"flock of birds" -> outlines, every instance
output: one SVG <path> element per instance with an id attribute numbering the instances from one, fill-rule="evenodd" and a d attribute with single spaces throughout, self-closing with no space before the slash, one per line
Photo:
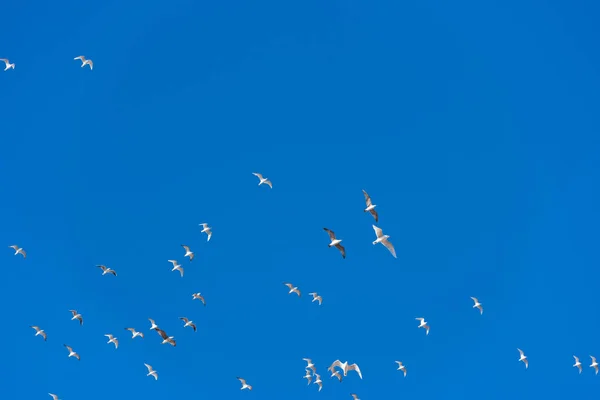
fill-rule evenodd
<path id="1" fill-rule="evenodd" d="M 73 59 L 75 60 L 79 60 L 82 62 L 81 66 L 82 68 L 86 66 L 87 64 L 90 68 L 90 70 L 93 70 L 93 61 L 90 59 L 86 59 L 86 57 L 82 55 L 83 56 L 78 56 Z M 5 63 L 5 66 L 4 71 L 6 71 L 10 69 L 15 69 L 15 63 L 10 63 L 9 59 L 4 58 L 0 58 L 0 61 Z"/>

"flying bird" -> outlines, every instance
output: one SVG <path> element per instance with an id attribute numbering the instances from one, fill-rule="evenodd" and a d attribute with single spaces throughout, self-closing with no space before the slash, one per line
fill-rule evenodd
<path id="1" fill-rule="evenodd" d="M 148 370 L 148 372 L 147 376 L 153 376 L 155 379 L 156 381 L 158 378 L 157 370 L 156 372 L 151 365 L 144 363 L 144 364 Z"/>
<path id="2" fill-rule="evenodd" d="M 75 57 L 74 60 L 81 60 L 82 64 L 81 66 L 82 68 L 86 65 L 89 65 L 91 71 L 93 68 L 93 63 L 91 59 L 87 59 L 83 56 L 77 56 L 79 57 Z"/>
<path id="3" fill-rule="evenodd" d="M 72 313 L 73 317 L 72 316 L 71 320 L 75 320 L 75 319 L 79 320 L 81 326 L 83 323 L 83 319 L 81 314 L 80 314 L 75 310 L 68 310 Z"/>
<path id="4" fill-rule="evenodd" d="M 307 369 L 311 369 L 313 372 L 313 374 L 316 374 L 316 368 L 314 364 L 311 359 L 307 358 L 303 358 L 303 360 L 307 362 L 307 366 L 305 368 Z"/>
<path id="5" fill-rule="evenodd" d="M 193 296 L 193 300 L 196 299 L 200 300 L 203 304 L 205 307 L 206 305 L 206 303 L 204 298 L 201 294 L 200 292 L 196 293 L 195 293 L 191 296 Z"/>
<path id="6" fill-rule="evenodd" d="M 192 321 L 185 317 L 180 317 L 179 319 L 185 322 L 184 327 L 184 328 L 189 326 L 190 327 L 196 332 L 197 328 L 193 321 Z"/>
<path id="7" fill-rule="evenodd" d="M 428 335 L 430 328 L 427 324 L 427 323 L 424 318 L 416 318 L 416 320 L 420 321 L 418 328 L 422 328 L 426 330 L 426 335 Z"/>
<path id="8" fill-rule="evenodd" d="M 347 361 L 343 363 L 339 360 L 335 360 L 328 369 L 332 372 L 333 372 L 335 367 L 338 367 L 342 369 L 344 377 L 345 376 L 347 376 L 348 371 L 352 371 L 353 370 L 357 372 L 360 378 L 361 379 L 362 379 L 362 375 L 360 370 L 357 364 L 356 363 L 349 365 Z"/>
<path id="9" fill-rule="evenodd" d="M 189 257 L 189 258 L 191 262 L 194 258 L 194 253 L 190 250 L 189 246 L 185 245 L 181 245 L 186 251 L 184 257 Z"/>
<path id="10" fill-rule="evenodd" d="M 141 332 L 136 331 L 134 328 L 125 328 L 125 330 L 127 330 L 131 332 L 132 334 L 132 339 L 134 339 L 139 336 L 139 337 L 144 338 L 144 334 Z"/>
<path id="11" fill-rule="evenodd" d="M 308 369 L 304 372 L 306 372 L 305 376 L 302 378 L 307 379 L 308 383 L 307 385 L 311 385 L 310 384 L 312 380 L 312 376 L 311 372 Z"/>
<path id="12" fill-rule="evenodd" d="M 116 350 L 118 347 L 118 339 L 111 334 L 105 334 L 104 336 L 108 337 L 109 339 L 110 340 L 106 343 L 108 344 L 113 343 Z"/>
<path id="13" fill-rule="evenodd" d="M 395 250 L 391 242 L 388 241 L 388 240 L 390 236 L 388 235 L 384 235 L 382 229 L 378 228 L 377 226 L 373 225 L 373 228 L 376 234 L 377 238 L 374 242 L 373 240 L 373 245 L 375 245 L 379 243 L 383 244 L 390 252 L 397 259 Z"/>
<path id="14" fill-rule="evenodd" d="M 2 58 L 0 61 L 4 62 L 5 63 L 5 67 L 4 71 L 6 71 L 11 68 L 13 69 L 15 68 L 15 64 L 13 63 L 11 64 L 8 59 Z"/>
<path id="15" fill-rule="evenodd" d="M 477 298 L 473 297 L 470 298 L 474 301 L 473 309 L 474 308 L 478 308 L 480 310 L 480 314 L 484 313 L 483 312 L 483 308 L 482 305 L 478 300 Z"/>
<path id="16" fill-rule="evenodd" d="M 582 371 L 582 366 L 580 362 L 579 358 L 573 355 L 574 361 L 575 359 L 575 365 L 574 363 L 573 367 L 577 367 L 579 370 L 580 375 Z"/>
<path id="17" fill-rule="evenodd" d="M 39 326 L 30 326 L 30 328 L 32 328 L 36 330 L 36 334 L 33 336 L 36 336 L 41 335 L 46 342 L 47 338 L 47 335 L 44 330 L 40 329 Z"/>
<path id="18" fill-rule="evenodd" d="M 309 293 L 313 298 L 312 302 L 318 301 L 319 305 L 323 304 L 322 303 L 322 297 L 315 292 L 311 293 Z"/>
<path id="19" fill-rule="evenodd" d="M 159 328 L 153 319 L 149 318 L 148 319 L 151 323 L 151 328 L 149 329 L 154 330 L 160 329 Z"/>
<path id="20" fill-rule="evenodd" d="M 103 272 L 102 275 L 109 274 L 111 274 L 115 276 L 116 278 L 117 274 L 116 271 L 112 269 L 105 267 L 107 266 L 102 265 L 98 265 L 97 267 L 102 269 Z"/>
<path id="21" fill-rule="evenodd" d="M 48 393 L 53 399 L 54 400 L 60 400 L 56 394 Z"/>
<path id="22" fill-rule="evenodd" d="M 372 203 L 372 201 L 370 197 L 366 191 L 362 190 L 364 195 L 366 204 L 366 209 L 365 207 L 364 212 L 369 212 L 374 218 L 377 224 L 378 220 L 378 214 L 376 210 L 375 209 L 376 205 Z"/>
<path id="23" fill-rule="evenodd" d="M 247 390 L 252 390 L 252 386 L 247 384 L 246 380 L 242 378 L 238 377 L 236 378 L 241 382 L 242 386 L 240 390 L 249 389 Z"/>
<path id="24" fill-rule="evenodd" d="M 524 353 L 521 349 L 516 349 L 519 351 L 520 355 L 519 361 L 522 361 L 525 365 L 527 370 L 528 366 L 528 362 L 527 358 Z"/>
<path id="25" fill-rule="evenodd" d="M 340 373 L 339 372 L 334 370 L 335 371 L 332 371 L 331 379 L 333 377 L 339 378 L 338 379 L 341 383 L 342 379 L 342 377 Z"/>
<path id="26" fill-rule="evenodd" d="M 258 177 L 260 181 L 258 185 L 265 184 L 269 186 L 272 190 L 272 182 L 268 179 L 263 177 L 263 175 L 259 173 L 254 173 L 252 174 Z"/>
<path id="27" fill-rule="evenodd" d="M 74 357 L 80 361 L 80 356 L 69 346 L 65 344 L 64 345 L 67 349 L 69 352 L 68 358 L 69 357 Z"/>
<path id="28" fill-rule="evenodd" d="M 182 278 L 184 275 L 184 271 L 183 267 L 179 264 L 178 264 L 176 260 L 168 260 L 168 262 L 171 262 L 173 266 L 173 268 L 171 271 L 179 270 L 180 274 Z"/>
<path id="29" fill-rule="evenodd" d="M 319 387 L 318 391 L 320 392 L 322 388 L 322 382 L 321 378 L 319 374 L 315 374 L 315 378 L 314 384 L 317 384 Z"/>
<path id="30" fill-rule="evenodd" d="M 598 374 L 599 368 L 599 366 L 597 362 L 595 357 L 590 355 L 591 361 L 592 359 L 592 364 L 589 366 L 595 369 L 595 373 Z"/>
<path id="31" fill-rule="evenodd" d="M 298 289 L 298 287 L 294 287 L 291 283 L 284 283 L 290 290 L 288 294 L 295 293 L 300 297 L 301 296 L 301 292 Z"/>
<path id="32" fill-rule="evenodd" d="M 398 365 L 398 369 L 396 370 L 400 370 L 403 371 L 405 378 L 407 373 L 406 367 L 403 364 L 403 363 L 399 361 L 395 361 Z"/>
<path id="33" fill-rule="evenodd" d="M 27 254 L 25 250 L 16 245 L 11 245 L 13 246 L 8 246 L 11 248 L 15 250 L 15 251 L 14 255 L 21 254 L 25 259 Z"/>
<path id="34" fill-rule="evenodd" d="M 207 223 L 202 223 L 200 224 L 203 228 L 204 229 L 200 232 L 202 233 L 206 233 L 207 235 L 207 242 L 210 241 L 212 234 L 211 228 L 209 227 Z"/>
<path id="35" fill-rule="evenodd" d="M 166 333 L 166 332 L 159 328 L 156 328 L 157 333 L 163 338 L 163 340 L 161 344 L 165 344 L 168 343 L 175 347 L 176 345 L 176 341 L 175 341 L 173 336 L 168 336 Z"/>
<path id="36" fill-rule="evenodd" d="M 327 228 L 323 228 L 328 234 L 330 238 L 331 241 L 328 247 L 336 247 L 341 253 L 343 258 L 345 259 L 346 257 L 346 252 L 344 247 L 340 244 L 342 240 L 336 238 L 335 233 Z"/>

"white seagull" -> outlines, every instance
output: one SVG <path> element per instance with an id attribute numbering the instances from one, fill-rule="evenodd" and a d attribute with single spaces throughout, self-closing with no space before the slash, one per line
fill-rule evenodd
<path id="1" fill-rule="evenodd" d="M 184 328 L 189 326 L 190 327 L 196 332 L 197 328 L 193 321 L 192 321 L 185 317 L 180 317 L 179 319 L 185 322 L 184 327 Z"/>
<path id="2" fill-rule="evenodd" d="M 182 266 L 175 260 L 168 260 L 168 262 L 172 263 L 173 267 L 172 271 L 178 270 L 182 278 L 184 275 L 184 270 Z"/>
<path id="3" fill-rule="evenodd" d="M 2 58 L 0 61 L 4 62 L 6 66 L 4 70 L 5 71 L 6 71 L 11 68 L 13 69 L 15 68 L 15 64 L 13 63 L 11 64 L 8 59 Z"/>
<path id="4" fill-rule="evenodd" d="M 144 363 L 144 364 L 148 370 L 148 372 L 147 376 L 153 376 L 155 379 L 156 381 L 158 378 L 157 370 L 156 372 L 151 365 Z"/>
<path id="5" fill-rule="evenodd" d="M 190 261 L 192 261 L 194 257 L 194 253 L 190 250 L 189 246 L 185 245 L 181 245 L 185 250 L 186 252 L 184 256 L 185 257 L 189 257 Z"/>
<path id="6" fill-rule="evenodd" d="M 303 360 L 307 362 L 307 366 L 305 368 L 307 369 L 311 369 L 313 372 L 313 374 L 316 374 L 316 368 L 314 364 L 311 359 L 307 358 L 303 358 Z"/>
<path id="7" fill-rule="evenodd" d="M 116 278 L 117 274 L 116 271 L 103 265 L 98 265 L 97 267 L 102 269 L 102 275 L 109 274 L 113 274 Z"/>
<path id="8" fill-rule="evenodd" d="M 295 293 L 300 297 L 301 296 L 301 292 L 298 289 L 298 287 L 294 287 L 291 283 L 284 283 L 290 290 L 288 293 L 288 294 Z"/>
<path id="9" fill-rule="evenodd" d="M 52 393 L 48 393 L 53 399 L 54 400 L 60 400 L 57 395 Z"/>
<path id="10" fill-rule="evenodd" d="M 573 367 L 577 367 L 579 370 L 580 375 L 582 371 L 582 366 L 580 362 L 579 358 L 573 355 L 574 361 L 575 359 L 575 365 L 574 363 Z"/>
<path id="11" fill-rule="evenodd" d="M 81 326 L 83 323 L 83 319 L 81 314 L 80 314 L 75 310 L 68 310 L 72 313 L 72 317 L 73 316 L 71 320 L 75 320 L 75 319 L 79 320 Z"/>
<path id="12" fill-rule="evenodd" d="M 369 212 L 374 218 L 377 224 L 378 220 L 378 214 L 376 210 L 375 209 L 376 205 L 372 203 L 372 201 L 370 197 L 365 190 L 362 190 L 365 198 L 366 206 L 367 206 L 364 210 L 364 212 Z"/>
<path id="13" fill-rule="evenodd" d="M 346 257 L 346 252 L 344 247 L 340 244 L 342 240 L 336 238 L 335 233 L 329 229 L 327 228 L 323 228 L 328 234 L 330 238 L 331 241 L 328 247 L 336 247 L 341 253 L 343 258 L 345 259 Z"/>
<path id="14" fill-rule="evenodd" d="M 474 301 L 473 309 L 474 308 L 478 308 L 480 310 L 480 314 L 484 313 L 483 312 L 483 308 L 482 305 L 477 298 L 473 297 L 470 298 Z"/>
<path id="15" fill-rule="evenodd" d="M 272 190 L 272 182 L 266 178 L 264 178 L 262 174 L 258 173 L 254 173 L 252 174 L 258 177 L 260 181 L 258 185 L 265 184 L 269 186 Z"/>
<path id="16" fill-rule="evenodd" d="M 163 338 L 163 340 L 161 344 L 165 344 L 168 343 L 175 347 L 176 345 L 176 341 L 175 341 L 173 336 L 168 336 L 166 333 L 166 332 L 159 328 L 156 328 L 157 333 Z"/>
<path id="17" fill-rule="evenodd" d="M 158 326 L 153 319 L 149 318 L 148 319 L 151 323 L 151 328 L 149 329 L 154 330 L 160 329 L 159 328 Z"/>
<path id="18" fill-rule="evenodd" d="M 109 339 L 110 340 L 106 343 L 108 344 L 113 343 L 116 350 L 118 347 L 118 339 L 111 334 L 105 334 L 104 336 L 108 337 Z"/>
<path id="19" fill-rule="evenodd" d="M 302 378 L 307 379 L 308 383 L 307 385 L 311 385 L 310 384 L 312 381 L 312 375 L 311 373 L 308 369 L 304 372 L 306 372 L 305 376 Z"/>
<path id="20" fill-rule="evenodd" d="M 315 378 L 314 384 L 317 384 L 319 387 L 318 391 L 320 392 L 322 388 L 322 382 L 321 378 L 319 374 L 315 374 Z"/>
<path id="21" fill-rule="evenodd" d="M 595 357 L 590 355 L 591 361 L 592 359 L 592 364 L 589 366 L 595 369 L 595 373 L 598 374 L 599 368 L 599 366 L 597 362 Z"/>
<path id="22" fill-rule="evenodd" d="M 91 71 L 93 68 L 93 63 L 91 59 L 87 59 L 83 56 L 77 56 L 79 57 L 75 57 L 74 60 L 81 60 L 82 64 L 81 66 L 82 68 L 86 65 L 89 65 Z"/>
<path id="23" fill-rule="evenodd" d="M 125 330 L 127 330 L 131 332 L 132 334 L 132 339 L 134 339 L 139 336 L 139 337 L 144 338 L 144 334 L 141 332 L 136 331 L 134 328 L 125 328 Z"/>
<path id="24" fill-rule="evenodd" d="M 356 363 L 349 365 L 347 361 L 343 363 L 339 360 L 337 360 L 332 363 L 332 365 L 327 369 L 333 372 L 335 367 L 339 367 L 342 369 L 344 377 L 345 376 L 347 376 L 348 371 L 349 371 L 353 370 L 357 372 L 360 378 L 361 379 L 362 379 L 362 375 L 358 365 Z"/>
<path id="25" fill-rule="evenodd" d="M 403 364 L 403 363 L 399 361 L 395 361 L 398 365 L 398 369 L 396 370 L 400 370 L 403 371 L 405 378 L 407 373 L 406 367 Z"/>
<path id="26" fill-rule="evenodd" d="M 427 324 L 427 323 L 424 318 L 416 318 L 416 320 L 420 321 L 418 328 L 422 328 L 426 330 L 426 335 L 428 335 L 430 328 Z"/>
<path id="27" fill-rule="evenodd" d="M 318 301 L 319 305 L 323 304 L 322 303 L 322 297 L 315 292 L 311 293 L 309 293 L 313 298 L 312 302 Z"/>
<path id="28" fill-rule="evenodd" d="M 16 245 L 11 245 L 13 246 L 8 246 L 11 248 L 15 250 L 15 251 L 14 255 L 21 254 L 25 259 L 27 254 L 25 250 Z"/>
<path id="29" fill-rule="evenodd" d="M 252 386 L 247 384 L 246 380 L 242 378 L 238 377 L 236 378 L 241 382 L 242 386 L 240 390 L 249 389 L 247 390 L 252 390 Z"/>
<path id="30" fill-rule="evenodd" d="M 80 361 L 80 356 L 69 346 L 65 344 L 64 345 L 67 349 L 69 352 L 68 358 L 69 357 L 74 357 Z"/>
<path id="31" fill-rule="evenodd" d="M 207 235 L 207 241 L 210 241 L 212 234 L 211 228 L 209 227 L 207 223 L 202 223 L 200 224 L 203 228 L 204 229 L 200 232 L 202 233 L 206 233 Z"/>
<path id="32" fill-rule="evenodd" d="M 47 335 L 44 330 L 40 329 L 39 326 L 30 326 L 30 328 L 32 328 L 36 330 L 36 332 L 35 336 L 41 335 L 46 342 L 47 338 Z"/>
<path id="33" fill-rule="evenodd" d="M 520 355 L 519 361 L 522 361 L 525 365 L 527 370 L 528 366 L 528 362 L 527 358 L 524 353 L 521 349 L 516 349 L 519 351 Z"/>
<path id="34" fill-rule="evenodd" d="M 391 242 L 388 241 L 388 240 L 390 236 L 388 235 L 384 235 L 382 229 L 381 229 L 374 225 L 372 225 L 377 237 L 377 238 L 374 242 L 373 240 L 373 245 L 375 245 L 379 243 L 383 244 L 390 252 L 396 259 L 396 253 L 394 248 Z"/>
<path id="35" fill-rule="evenodd" d="M 201 294 L 200 292 L 192 294 L 193 300 L 196 299 L 200 300 L 203 304 L 205 307 L 206 305 L 206 303 L 204 298 Z"/>

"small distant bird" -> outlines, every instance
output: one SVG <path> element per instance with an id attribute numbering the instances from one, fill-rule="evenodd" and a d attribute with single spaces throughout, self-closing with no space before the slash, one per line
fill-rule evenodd
<path id="1" fill-rule="evenodd" d="M 4 70 L 5 71 L 6 71 L 11 68 L 13 69 L 15 68 L 15 64 L 14 63 L 10 64 L 8 59 L 1 58 L 0 61 L 4 62 L 6 66 Z"/>
<path id="2" fill-rule="evenodd" d="M 175 341 L 173 336 L 168 336 L 166 333 L 166 332 L 159 328 L 156 328 L 157 333 L 163 338 L 163 340 L 161 344 L 165 344 L 168 343 L 175 347 L 176 345 L 176 341 Z"/>
<path id="3" fill-rule="evenodd" d="M 328 234 L 330 238 L 331 241 L 328 247 L 336 247 L 341 253 L 343 258 L 345 259 L 346 257 L 346 252 L 344 247 L 340 244 L 342 240 L 336 238 L 335 233 L 327 228 L 323 228 Z"/>
<path id="4" fill-rule="evenodd" d="M 189 326 L 190 327 L 196 332 L 197 331 L 197 327 L 196 326 L 192 321 L 185 317 L 180 317 L 179 319 L 185 322 L 184 327 L 184 328 Z"/>
<path id="5" fill-rule="evenodd" d="M 395 361 L 398 365 L 398 369 L 396 370 L 400 370 L 403 371 L 405 378 L 407 373 L 406 367 L 403 364 L 403 363 L 399 361 Z"/>
<path id="6" fill-rule="evenodd" d="M 312 302 L 318 301 L 319 305 L 323 304 L 322 303 L 322 297 L 315 292 L 311 293 L 309 293 L 313 298 Z"/>
<path id="7" fill-rule="evenodd" d="M 345 376 L 347 376 L 348 371 L 349 371 L 353 370 L 357 372 L 360 378 L 361 379 L 362 379 L 362 375 L 360 370 L 357 364 L 356 363 L 349 365 L 347 361 L 343 363 L 339 360 L 335 360 L 332 364 L 328 369 L 332 372 L 333 372 L 335 367 L 338 367 L 342 369 L 344 377 Z"/>
<path id="8" fill-rule="evenodd" d="M 160 329 L 159 328 L 153 319 L 149 318 L 148 319 L 151 323 L 151 328 L 149 329 L 154 330 Z"/>
<path id="9" fill-rule="evenodd" d="M 156 381 L 158 378 L 157 370 L 156 372 L 151 365 L 144 363 L 144 364 L 148 370 L 148 372 L 147 376 L 153 376 L 155 379 Z"/>
<path id="10" fill-rule="evenodd" d="M 206 303 L 204 298 L 201 294 L 200 292 L 196 293 L 195 293 L 191 296 L 193 296 L 193 299 L 197 299 L 201 301 L 205 307 L 206 305 Z"/>
<path id="11" fill-rule="evenodd" d="M 351 395 L 353 398 L 353 400 L 360 400 L 356 394 L 351 394 Z"/>
<path id="12" fill-rule="evenodd" d="M 67 349 L 69 352 L 68 358 L 69 357 L 74 357 L 80 361 L 80 356 L 69 346 L 65 344 L 64 345 Z"/>
<path id="13" fill-rule="evenodd" d="M 272 185 L 271 181 L 266 178 L 264 178 L 262 174 L 258 173 L 254 173 L 252 174 L 258 177 L 260 181 L 258 185 L 265 184 L 269 186 L 272 190 Z"/>
<path id="14" fill-rule="evenodd" d="M 79 320 L 81 326 L 83 323 L 83 319 L 81 314 L 80 314 L 75 310 L 69 310 L 72 314 L 73 316 L 71 320 L 75 320 L 75 319 Z"/>
<path id="15" fill-rule="evenodd" d="M 246 380 L 242 378 L 238 377 L 236 378 L 241 382 L 242 386 L 240 390 L 249 389 L 247 390 L 252 390 L 252 386 L 247 384 Z"/>
<path id="16" fill-rule="evenodd" d="M 288 294 L 295 293 L 300 297 L 301 296 L 301 292 L 298 289 L 298 287 L 294 287 L 291 283 L 284 283 L 290 290 Z"/>
<path id="17" fill-rule="evenodd" d="M 573 367 L 577 367 L 579 370 L 580 375 L 582 371 L 582 366 L 580 362 L 579 358 L 573 355 L 574 361 L 575 359 L 575 365 L 574 363 Z"/>
<path id="18" fill-rule="evenodd" d="M 102 265 L 98 265 L 97 267 L 102 269 L 103 272 L 102 275 L 109 274 L 113 274 L 116 278 L 117 274 L 116 271 L 112 269 L 105 267 L 107 266 Z"/>
<path id="19" fill-rule="evenodd" d="M 424 318 L 416 318 L 416 320 L 420 321 L 418 328 L 422 328 L 426 330 L 426 335 L 428 335 L 430 328 L 427 324 L 427 323 Z"/>
<path id="20" fill-rule="evenodd" d="M 184 256 L 185 257 L 189 257 L 189 258 L 191 262 L 194 258 L 194 253 L 190 250 L 189 246 L 185 245 L 181 245 L 185 250 L 186 252 Z"/>
<path id="21" fill-rule="evenodd" d="M 315 378 L 314 384 L 317 384 L 319 387 L 318 391 L 320 392 L 322 388 L 322 382 L 321 378 L 319 374 L 315 374 Z"/>
<path id="22" fill-rule="evenodd" d="M 144 338 L 144 334 L 141 332 L 136 331 L 134 328 L 125 328 L 125 330 L 127 330 L 131 332 L 132 334 L 132 339 L 134 339 L 139 336 L 139 337 Z"/>
<path id="23" fill-rule="evenodd" d="M 106 343 L 108 344 L 113 343 L 116 350 L 118 347 L 118 339 L 111 334 L 105 334 L 104 336 L 108 337 L 109 339 L 110 340 Z"/>
<path id="24" fill-rule="evenodd" d="M 307 358 L 303 358 L 303 360 L 307 362 L 307 366 L 304 368 L 309 369 L 311 369 L 313 372 L 314 375 L 316 372 L 316 368 L 311 359 Z"/>
<path id="25" fill-rule="evenodd" d="M 478 300 L 477 298 L 473 297 L 470 298 L 474 301 L 473 309 L 474 308 L 478 308 L 480 310 L 480 314 L 484 313 L 483 312 L 483 308 L 482 305 Z"/>
<path id="26" fill-rule="evenodd" d="M 81 60 L 82 64 L 81 66 L 82 68 L 86 65 L 89 65 L 91 71 L 93 68 L 93 63 L 91 59 L 87 59 L 83 56 L 77 56 L 79 57 L 75 57 L 74 60 Z"/>
<path id="27" fill-rule="evenodd" d="M 200 232 L 202 233 L 206 233 L 207 235 L 207 242 L 210 241 L 212 234 L 211 228 L 209 227 L 207 223 L 202 223 L 200 224 L 203 228 L 204 229 Z"/>
<path id="28" fill-rule="evenodd" d="M 40 329 L 39 326 L 30 326 L 30 328 L 32 328 L 36 330 L 36 332 L 35 336 L 39 336 L 38 335 L 42 336 L 45 341 L 47 340 L 47 335 L 44 330 Z"/>
<path id="29" fill-rule="evenodd" d="M 177 270 L 181 273 L 180 274 L 182 278 L 184 275 L 184 271 L 183 267 L 179 264 L 178 264 L 176 260 L 168 260 L 168 262 L 171 262 L 173 266 L 172 272 L 173 271 Z"/>
<path id="30" fill-rule="evenodd" d="M 375 209 L 376 205 L 372 203 L 372 201 L 370 197 L 365 190 L 362 190 L 365 198 L 366 206 L 367 206 L 364 210 L 364 212 L 369 212 L 374 218 L 377 224 L 378 220 L 378 214 L 376 210 Z"/>
<path id="31" fill-rule="evenodd" d="M 340 382 L 342 381 L 342 377 L 340 373 L 339 372 L 334 370 L 333 372 L 332 370 L 332 374 L 331 377 L 337 377 Z"/>
<path id="32" fill-rule="evenodd" d="M 521 349 L 516 349 L 519 351 L 520 355 L 519 361 L 522 361 L 525 365 L 527 370 L 528 366 L 528 362 L 527 358 L 524 353 Z"/>
<path id="33" fill-rule="evenodd" d="M 598 374 L 599 368 L 599 366 L 597 362 L 595 357 L 590 355 L 591 361 L 592 359 L 592 364 L 589 366 L 595 369 L 595 373 Z"/>
<path id="34" fill-rule="evenodd" d="M 25 250 L 16 245 L 11 245 L 13 246 L 8 246 L 11 248 L 15 250 L 15 251 L 14 255 L 21 254 L 25 259 L 27 254 Z"/>
<path id="35" fill-rule="evenodd" d="M 308 383 L 307 385 L 311 385 L 310 384 L 312 381 L 312 375 L 311 373 L 308 369 L 304 372 L 306 372 L 305 376 L 302 378 L 307 379 Z"/>
<path id="36" fill-rule="evenodd" d="M 48 393 L 53 399 L 54 400 L 60 400 L 56 394 Z"/>
<path id="37" fill-rule="evenodd" d="M 377 237 L 377 238 L 374 242 L 373 240 L 373 245 L 375 245 L 379 243 L 383 244 L 390 252 L 397 259 L 395 250 L 391 242 L 388 241 L 388 240 L 390 236 L 388 235 L 384 235 L 382 229 L 381 229 L 374 225 L 372 225 Z"/>

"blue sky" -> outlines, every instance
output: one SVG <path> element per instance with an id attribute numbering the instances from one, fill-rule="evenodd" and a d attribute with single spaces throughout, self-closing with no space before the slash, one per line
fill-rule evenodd
<path id="1" fill-rule="evenodd" d="M 352 392 L 361 398 L 492 399 L 568 398 L 596 393 L 600 380 L 589 367 L 589 354 L 600 356 L 598 299 L 599 154 L 600 58 L 597 48 L 599 5 L 591 1 L 314 1 L 122 1 L 84 2 L 68 0 L 59 4 L 11 2 L 3 5 L 3 36 L 0 55 L 16 63 L 16 69 L 0 73 L 2 124 L 0 159 L 3 182 L 0 240 L 5 246 L 0 294 L 4 307 L 0 374 L 3 398 L 44 399 L 50 391 L 65 399 L 188 398 L 349 399 Z M 373 241 L 372 217 L 364 212 L 363 188 L 370 193 L 380 214 L 380 224 L 396 247 L 397 260 Z M 359 363 L 365 379 L 350 374 L 342 383 L 330 379 L 325 368 L 337 358 Z M 324 380 L 323 391 L 305 384 L 303 356 L 312 358 Z M 177 348 L 162 344 L 149 328 L 149 316 L 177 340 Z M 329 247 L 324 227 L 334 230 L 347 248 L 347 259 Z M 179 259 L 187 270 L 183 279 L 170 270 L 169 258 Z M 274 189 L 261 186 L 251 172 L 260 172 L 273 181 Z M 301 298 L 288 295 L 283 282 L 292 282 L 304 292 Z M 215 234 L 209 243 L 200 231 L 200 222 L 209 222 Z M 192 263 L 185 261 L 180 244 L 190 245 L 197 255 Z M 106 343 L 105 333 L 113 333 L 122 341 L 118 351 Z M 94 60 L 93 72 L 72 58 L 82 54 Z M 146 339 L 131 341 L 127 326 L 146 332 Z M 24 246 L 29 257 L 13 257 L 9 244 Z M 182 328 L 181 315 L 196 321 L 198 332 Z M 101 276 L 97 263 L 116 269 L 120 276 Z M 416 325 L 422 315 L 432 325 L 429 337 Z M 72 307 L 84 314 L 84 326 L 70 320 Z M 486 308 L 481 317 L 468 297 L 477 296 Z M 68 358 L 63 342 L 81 354 L 81 362 Z M 530 369 L 518 362 L 517 346 L 529 356 Z M 159 372 L 158 382 L 146 376 L 145 361 Z M 49 334 L 46 343 L 28 326 L 39 325 Z M 409 370 L 406 379 L 395 368 L 394 360 L 402 360 Z M 236 376 L 245 377 L 255 390 L 241 391 Z M 578 355 L 586 369 L 578 376 L 571 355 Z M 323 306 L 309 302 L 311 290 L 323 295 Z M 206 308 L 190 298 L 198 290 L 206 296 Z"/>

